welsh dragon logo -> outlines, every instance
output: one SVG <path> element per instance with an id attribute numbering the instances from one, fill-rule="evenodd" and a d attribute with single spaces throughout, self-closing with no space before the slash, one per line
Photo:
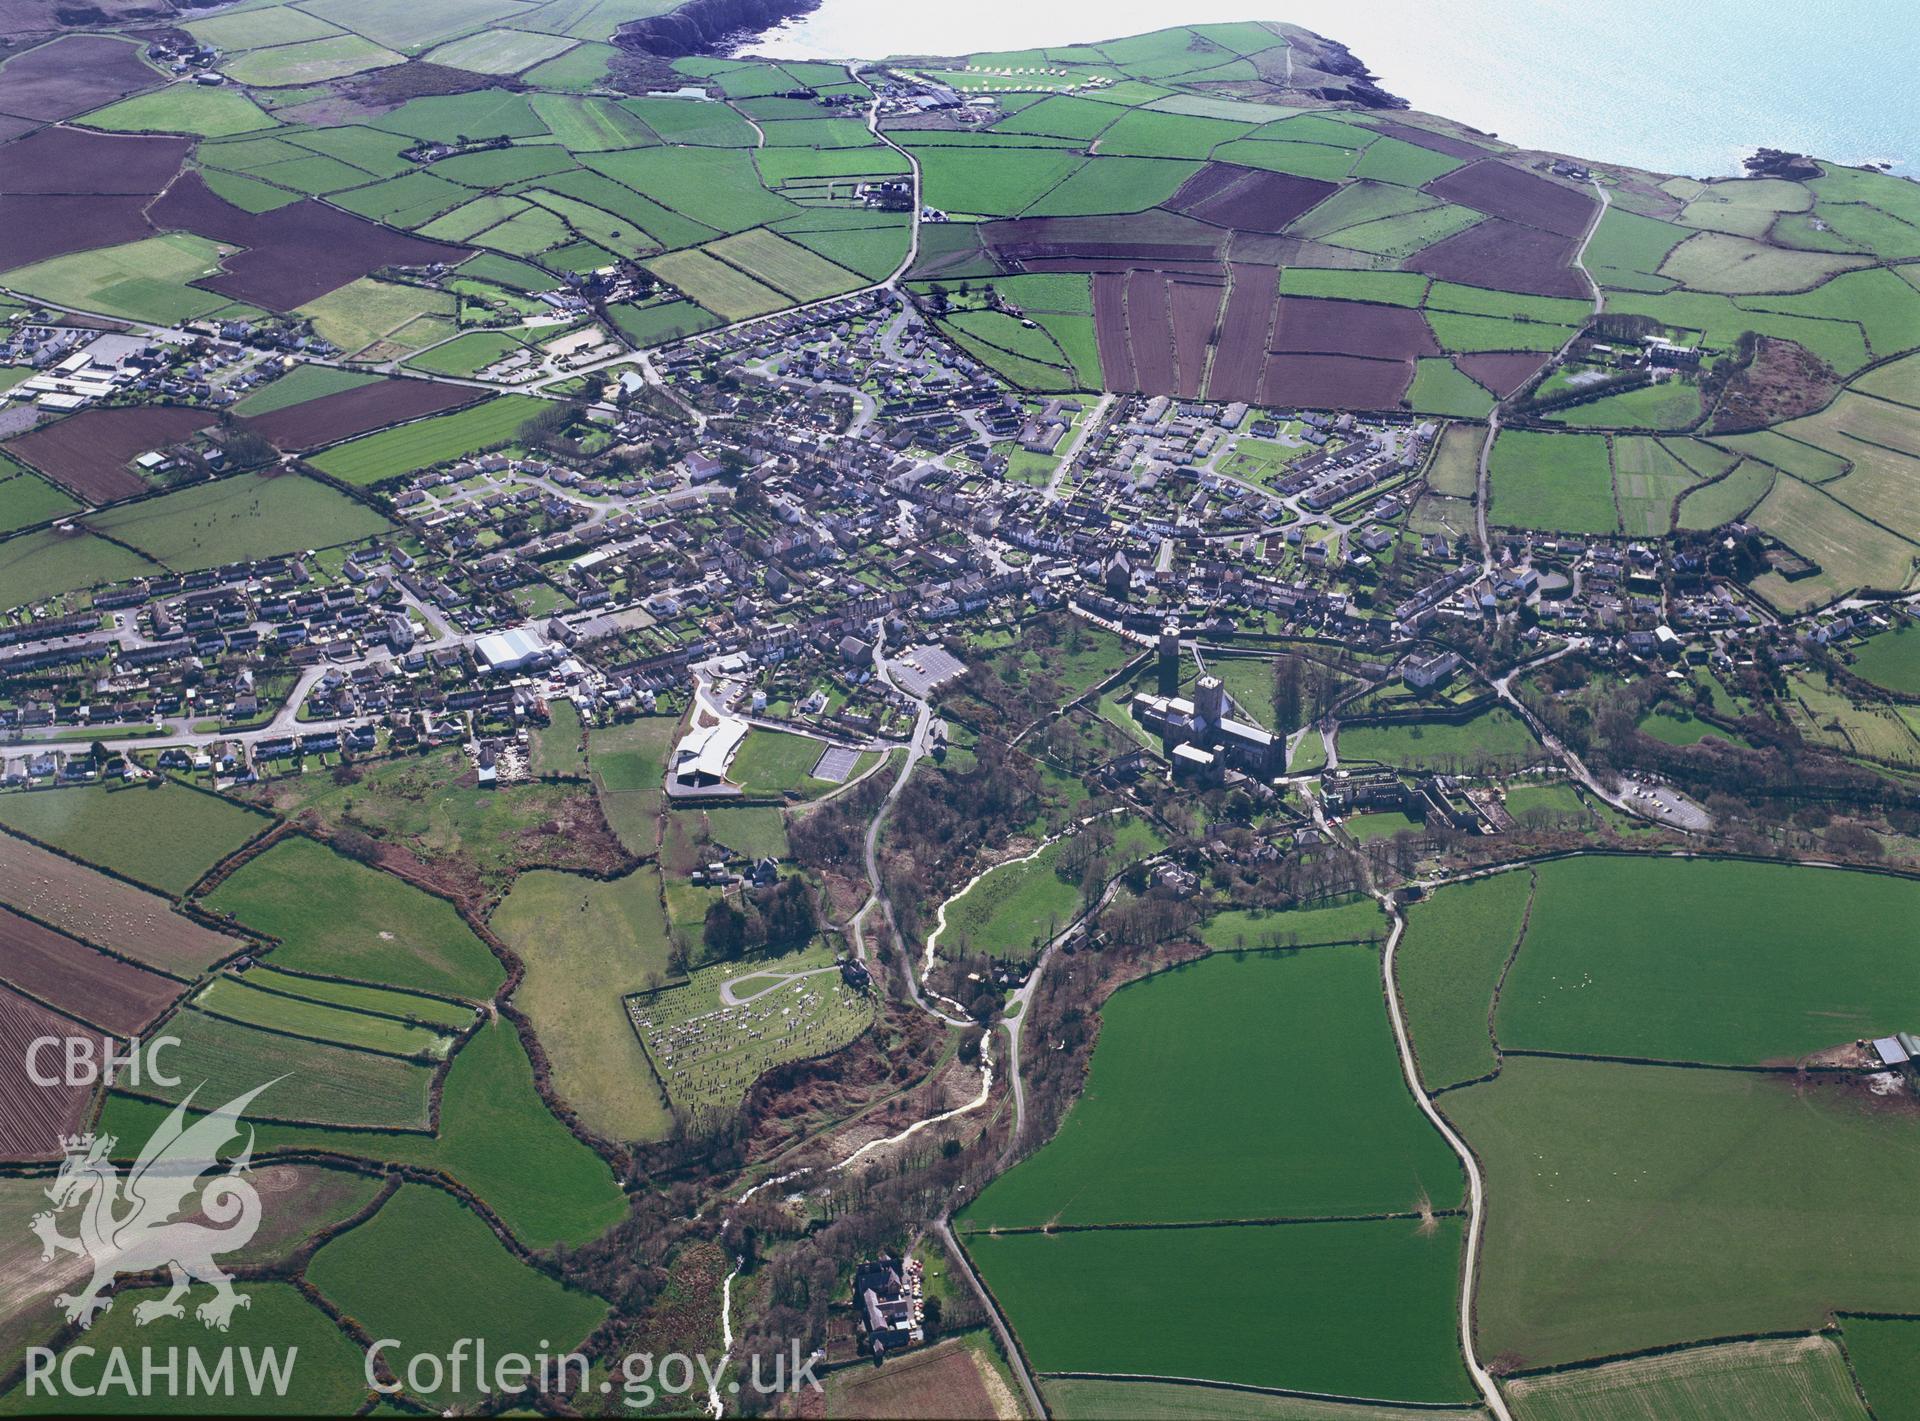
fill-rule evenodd
<path id="1" fill-rule="evenodd" d="M 246 1147 L 212 1179 L 202 1179 L 222 1168 L 217 1153 L 241 1133 L 240 1116 L 269 1081 L 189 1125 L 185 1114 L 195 1092 L 190 1093 L 155 1131 L 124 1179 L 110 1158 L 117 1139 L 89 1134 L 62 1138 L 64 1157 L 58 1176 L 45 1192 L 55 1207 L 35 1215 L 30 1226 L 43 1244 L 43 1261 L 67 1251 L 91 1262 L 93 1271 L 86 1289 L 54 1298 L 69 1320 L 86 1328 L 113 1304 L 106 1291 L 118 1276 L 168 1270 L 172 1286 L 164 1297 L 139 1303 L 134 1314 L 137 1325 L 185 1316 L 181 1299 L 195 1281 L 213 1286 L 214 1295 L 194 1309 L 206 1327 L 227 1330 L 234 1309 L 251 1305 L 249 1296 L 234 1292 L 231 1277 L 215 1263 L 216 1255 L 233 1252 L 250 1242 L 260 1223 L 260 1196 L 245 1176 L 250 1169 L 254 1134 L 248 1127 Z M 58 1215 L 80 1208 L 78 1238 L 59 1233 Z M 193 1203 L 214 1228 L 192 1216 L 178 1217 Z"/>

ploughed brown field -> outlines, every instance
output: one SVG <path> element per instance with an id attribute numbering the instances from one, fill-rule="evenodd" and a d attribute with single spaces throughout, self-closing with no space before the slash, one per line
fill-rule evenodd
<path id="1" fill-rule="evenodd" d="M 249 213 L 214 194 L 194 172 L 181 176 L 148 210 L 149 221 L 159 230 L 183 230 L 247 249 L 224 260 L 225 271 L 195 282 L 196 286 L 271 309 L 287 311 L 384 266 L 422 265 L 436 261 L 454 264 L 472 254 L 469 249 L 409 236 L 308 198 L 262 214 Z"/>
<path id="2" fill-rule="evenodd" d="M 1132 272 L 1126 280 L 1126 316 L 1136 378 L 1142 391 L 1149 394 L 1172 394 L 1177 392 L 1171 335 L 1171 319 L 1166 277 L 1158 271 L 1145 270 Z"/>
<path id="3" fill-rule="evenodd" d="M 10 835 L 0 834 L 0 900 L 70 935 L 165 971 L 191 975 L 242 950 L 244 941 L 206 927 L 174 911 L 166 899 Z"/>
<path id="4" fill-rule="evenodd" d="M 1335 355 L 1280 354 L 1269 354 L 1261 374 L 1258 402 L 1267 405 L 1349 409 L 1389 409 L 1397 407 L 1410 385 L 1415 371 L 1411 362 Z"/>
<path id="5" fill-rule="evenodd" d="M 396 378 L 327 395 L 247 420 L 247 426 L 283 451 L 301 452 L 403 421 L 463 406 L 488 393 L 482 390 L 415 379 Z"/>
<path id="6" fill-rule="evenodd" d="M 97 505 L 143 493 L 149 486 L 126 466 L 138 455 L 183 440 L 213 421 L 209 411 L 174 407 L 149 406 L 85 410 L 7 442 L 7 452 L 83 499 Z"/>
<path id="7" fill-rule="evenodd" d="M 178 997 L 184 984 L 109 955 L 0 907 L 0 979 L 24 993 L 110 1033 L 124 1036 L 137 1033 Z"/>
<path id="8" fill-rule="evenodd" d="M 1285 295 L 1280 300 L 1269 348 L 1276 352 L 1337 354 L 1401 360 L 1442 353 L 1421 313 L 1410 308 Z"/>
<path id="9" fill-rule="evenodd" d="M 1275 234 L 1337 189 L 1337 183 L 1213 162 L 1197 172 L 1175 195 L 1167 205 L 1190 216 L 1228 228 Z"/>
<path id="10" fill-rule="evenodd" d="M 1570 238 L 1581 238 L 1592 216 L 1597 201 L 1591 193 L 1568 187 L 1500 161 L 1489 159 L 1453 170 L 1426 184 L 1426 190 L 1448 200 L 1511 221 Z"/>
<path id="11" fill-rule="evenodd" d="M 1231 269 L 1231 286 L 1222 320 L 1220 340 L 1213 359 L 1208 395 L 1213 400 L 1251 402 L 1257 397 L 1260 373 L 1265 360 L 1268 335 L 1274 311 L 1280 271 L 1276 267 L 1235 263 Z"/>
<path id="12" fill-rule="evenodd" d="M 1494 275 L 1500 289 L 1536 295 L 1581 298 L 1591 295 L 1586 279 L 1571 265 L 1579 239 L 1495 217 L 1423 249 L 1402 263 L 1402 268 L 1454 282 L 1486 286 Z"/>
<path id="13" fill-rule="evenodd" d="M 1200 397 L 1207 372 L 1208 350 L 1218 323 L 1225 286 L 1220 280 L 1172 279 L 1168 284 L 1179 395 L 1184 398 Z"/>
<path id="14" fill-rule="evenodd" d="M 1546 361 L 1546 354 L 1538 352 L 1486 352 L 1457 355 L 1453 357 L 1456 364 L 1463 372 L 1502 399 L 1512 394 L 1537 372 Z"/>
<path id="15" fill-rule="evenodd" d="M 1486 150 L 1469 141 L 1409 124 L 1383 119 L 1376 116 L 1369 119 L 1371 127 L 1393 138 L 1454 157 L 1469 158 L 1485 156 Z"/>
<path id="16" fill-rule="evenodd" d="M 60 1157 L 60 1137 L 78 1132 L 90 1093 L 90 1084 L 65 1084 L 61 1052 L 56 1048 L 42 1050 L 43 1074 L 61 1077 L 55 1084 L 42 1085 L 30 1078 L 25 1067 L 26 1056 L 37 1038 L 87 1035 L 86 1029 L 5 986 L 0 984 L 0 1054 L 10 1065 L 0 1076 L 0 1160 L 38 1160 Z"/>
<path id="17" fill-rule="evenodd" d="M 11 197 L 18 194 L 150 195 L 159 193 L 178 170 L 191 145 L 186 139 L 167 136 L 112 135 L 65 128 L 48 128 L 0 147 L 0 191 Z"/>
<path id="18" fill-rule="evenodd" d="M 163 76 L 142 61 L 136 44 L 91 35 L 72 34 L 12 57 L 0 71 L 0 114 L 27 119 L 58 120 L 95 109 L 134 92 L 160 86 Z"/>
<path id="19" fill-rule="evenodd" d="M 22 194 L 5 196 L 5 219 L 0 221 L 0 269 L 10 269 L 77 251 L 138 241 L 154 235 L 143 214 L 148 195 L 103 196 Z"/>

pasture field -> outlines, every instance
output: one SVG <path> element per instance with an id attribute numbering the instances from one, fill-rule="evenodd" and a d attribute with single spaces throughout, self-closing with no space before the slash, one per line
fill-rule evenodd
<path id="1" fill-rule="evenodd" d="M 646 262 L 647 271 L 730 323 L 780 309 L 790 303 L 786 297 L 700 248 L 670 253 Z"/>
<path id="2" fill-rule="evenodd" d="M 243 51 L 297 43 L 341 33 L 340 27 L 287 5 L 271 5 L 252 9 L 241 8 L 231 13 L 193 22 L 185 27 L 199 42 L 231 51 Z"/>
<path id="3" fill-rule="evenodd" d="M 1718 231 L 1703 231 L 1687 239 L 1670 252 L 1658 270 L 1691 290 L 1731 294 L 1745 294 L 1804 291 L 1870 259 L 1864 257 L 1786 250 L 1740 235 Z"/>
<path id="4" fill-rule="evenodd" d="M 530 737 L 530 771 L 536 778 L 551 775 L 580 779 L 587 776 L 587 763 L 584 746 L 585 736 L 578 710 L 572 701 L 556 699 L 549 704 L 549 725 L 534 729 Z"/>
<path id="5" fill-rule="evenodd" d="M 1748 519 L 1818 565 L 1820 573 L 1791 583 L 1769 572 L 1754 580 L 1755 589 L 1775 605 L 1789 610 L 1817 606 L 1859 586 L 1900 590 L 1912 580 L 1919 546 L 1871 522 L 1824 491 L 1790 478 L 1778 479 Z"/>
<path id="6" fill-rule="evenodd" d="M 920 146 L 915 151 L 922 167 L 923 201 L 944 211 L 991 216 L 1012 216 L 1025 211 L 1087 160 L 1077 153 L 1054 149 L 984 147 Z"/>
<path id="7" fill-rule="evenodd" d="M 1378 941 L 1384 937 L 1387 923 L 1372 899 L 1355 897 L 1342 901 L 1330 901 L 1278 911 L 1255 909 L 1228 909 L 1215 914 L 1200 924 L 1193 935 L 1217 951 L 1259 950 L 1268 948 Z"/>
<path id="8" fill-rule="evenodd" d="M 1396 956 L 1396 979 L 1423 1084 L 1432 1089 L 1481 1076 L 1497 1068 L 1490 1027 L 1493 991 L 1502 969 L 1517 943 L 1531 891 L 1530 874 L 1516 871 L 1442 888 L 1430 898 L 1410 907 L 1405 938 Z"/>
<path id="9" fill-rule="evenodd" d="M 1614 502 L 1608 443 L 1604 436 L 1502 430 L 1495 442 L 1490 461 L 1490 516 L 1501 525 L 1571 532 L 1610 533 L 1618 529 L 1618 517 Z"/>
<path id="10" fill-rule="evenodd" d="M 167 899 L 9 835 L 0 844 L 0 900 L 64 932 L 179 977 L 192 977 L 215 961 L 236 955 L 246 945 L 242 939 L 213 931 L 174 911 Z"/>
<path id="11" fill-rule="evenodd" d="M 1444 770 L 1469 765 L 1512 765 L 1536 758 L 1540 748 L 1523 721 L 1506 709 L 1497 706 L 1461 723 L 1422 721 L 1343 726 L 1336 739 L 1341 760 L 1365 760 L 1403 768 Z"/>
<path id="12" fill-rule="evenodd" d="M 1781 1075 L 1508 1056 L 1497 1078 L 1443 1096 L 1444 1110 L 1482 1161 L 1497 1224 L 1488 1234 L 1477 1310 L 1481 1349 L 1536 1368 L 1689 1340 L 1818 1328 L 1831 1310 L 1920 1312 L 1920 1199 L 1879 1182 L 1910 1167 L 1910 1125 L 1861 1096 Z"/>
<path id="13" fill-rule="evenodd" d="M 1454 1302 L 1462 1234 L 1458 1219 L 1445 1218 L 1429 1229 L 1405 1220 L 1169 1229 L 1127 1229 L 967 1236 L 966 1247 L 1008 1315 L 1031 1363 L 1040 1371 L 1089 1371 L 1193 1377 L 1330 1394 L 1440 1403 L 1469 1401 L 1473 1394 L 1454 1337 Z"/>
<path id="14" fill-rule="evenodd" d="M 1445 428 L 1427 471 L 1427 484 L 1436 493 L 1451 497 L 1474 498 L 1478 489 L 1478 459 L 1484 436 L 1483 432 L 1466 426 L 1454 425 Z"/>
<path id="15" fill-rule="evenodd" d="M 1683 497 L 1676 526 L 1681 530 L 1698 531 L 1710 530 L 1747 514 L 1768 494 L 1776 476 L 1774 470 L 1758 460 L 1746 460 L 1721 480 L 1694 488 Z"/>
<path id="16" fill-rule="evenodd" d="M 455 377 L 471 376 L 513 353 L 526 348 L 522 341 L 504 333 L 477 331 L 464 334 L 444 344 L 433 347 L 407 359 L 404 363 L 408 368 Z"/>
<path id="17" fill-rule="evenodd" d="M 1282 270 L 1279 290 L 1281 294 L 1363 301 L 1417 308 L 1422 302 L 1429 282 L 1427 277 L 1414 273 L 1341 270 L 1290 266 Z"/>
<path id="18" fill-rule="evenodd" d="M 1414 412 L 1466 419 L 1484 419 L 1495 404 L 1492 394 L 1460 370 L 1452 361 L 1442 358 L 1422 358 L 1417 362 L 1416 375 L 1407 397 Z"/>
<path id="19" fill-rule="evenodd" d="M 1496 351 L 1556 351 L 1573 333 L 1573 328 L 1538 322 L 1429 309 L 1426 319 L 1440 345 L 1449 353 L 1470 353 Z"/>
<path id="20" fill-rule="evenodd" d="M 447 1171 L 487 1202 L 520 1241 L 537 1250 L 561 1242 L 578 1245 L 598 1236 L 626 1213 L 626 1203 L 608 1165 L 551 1115 L 535 1088 L 530 1062 L 511 1024 L 496 1020 L 479 1031 L 456 1055 L 445 1076 L 438 1135 L 352 1132 L 263 1121 L 258 1127 L 258 1155 L 277 1149 L 319 1149 L 375 1160 L 414 1164 Z M 128 1139 L 147 1139 L 166 1110 L 155 1103 L 116 1093 L 108 1098 L 101 1129 Z M 528 1159 L 540 1160 L 538 1172 L 526 1168 Z"/>
<path id="21" fill-rule="evenodd" d="M 294 474 L 247 474 L 191 487 L 91 516 L 91 528 L 139 551 L 174 570 L 184 572 L 349 543 L 388 533 L 394 526 L 385 517 L 320 482 Z"/>
<path id="22" fill-rule="evenodd" d="M 1871 1403 L 1878 1421 L 1916 1421 L 1920 1416 L 1920 1320 L 1848 1318 L 1843 1322 L 1843 1343 L 1854 1372 Z"/>
<path id="23" fill-rule="evenodd" d="M 719 318 L 693 302 L 681 299 L 642 306 L 625 303 L 614 304 L 608 308 L 613 323 L 627 339 L 638 346 L 645 347 L 671 342 L 720 324 Z"/>
<path id="24" fill-rule="evenodd" d="M 1605 211 L 1584 256 L 1590 272 L 1604 287 L 1645 292 L 1660 292 L 1672 287 L 1674 279 L 1658 274 L 1669 252 L 1692 235 L 1688 228 L 1631 212 L 1614 203 Z"/>
<path id="25" fill-rule="evenodd" d="M 705 251 L 799 301 L 808 301 L 847 291 L 861 284 L 857 276 L 820 256 L 762 227 L 711 243 Z"/>
<path id="26" fill-rule="evenodd" d="M 1905 695 L 1920 695 L 1920 634 L 1916 634 L 1910 618 L 1899 618 L 1892 631 L 1880 633 L 1867 639 L 1855 651 L 1850 668 L 1855 675 L 1874 684 Z"/>
<path id="27" fill-rule="evenodd" d="M 14 607 L 59 598 L 65 594 L 162 571 L 156 565 L 125 549 L 84 532 L 65 533 L 49 528 L 13 536 L 0 543 L 0 605 Z"/>
<path id="28" fill-rule="evenodd" d="M 1688 429 L 1699 422 L 1702 412 L 1699 388 L 1683 380 L 1669 379 L 1558 410 L 1545 417 L 1551 422 L 1578 428 L 1622 428 L 1660 430 Z"/>
<path id="29" fill-rule="evenodd" d="M 1746 454 L 1809 483 L 1819 484 L 1840 478 L 1852 469 L 1851 461 L 1843 454 L 1820 448 L 1774 429 L 1745 434 L 1713 437 L 1713 443 L 1728 450 Z"/>
<path id="30" fill-rule="evenodd" d="M 272 961 L 281 968 L 478 999 L 489 997 L 505 977 L 497 961 L 450 905 L 394 877 L 359 864 L 310 839 L 295 836 L 276 844 L 231 875 L 205 901 L 208 908 L 233 915 L 241 923 L 280 940 Z"/>
<path id="31" fill-rule="evenodd" d="M 401 8 L 381 0 L 319 0 L 307 6 L 308 13 L 380 43 L 412 53 L 527 11 L 513 0 L 437 0 L 431 7 Z"/>
<path id="32" fill-rule="evenodd" d="M 376 1337 L 400 1339 L 389 1360 L 425 1354 L 445 1359 L 459 1339 L 476 1339 L 493 1355 L 569 1351 L 600 1323 L 608 1309 L 601 1299 L 558 1283 L 508 1253 L 483 1220 L 454 1197 L 427 1185 L 406 1184 L 367 1222 L 322 1246 L 308 1265 L 307 1279 L 327 1298 Z M 479 1398 L 479 1391 L 447 1389 L 415 1396 L 418 1401 L 438 1406 Z M 474 1369 L 468 1367 L 465 1375 L 470 1388 Z"/>
<path id="33" fill-rule="evenodd" d="M 1485 1414 L 1477 1410 L 1428 1407 L 1414 1409 L 1357 1401 L 1324 1401 L 1284 1394 L 1155 1381 L 1102 1381 L 1047 1377 L 1040 1385 L 1052 1415 L 1063 1421 L 1470 1421 Z"/>
<path id="34" fill-rule="evenodd" d="M 28 296 L 105 315 L 169 325 L 201 316 L 232 303 L 227 296 L 190 287 L 187 282 L 219 272 L 222 250 L 215 242 L 187 233 L 174 233 L 52 258 L 5 272 L 5 286 Z"/>
<path id="35" fill-rule="evenodd" d="M 1915 354 L 1871 371 L 1859 378 L 1852 387 L 1856 390 L 1898 404 L 1920 408 L 1920 354 Z"/>
<path id="36" fill-rule="evenodd" d="M 1035 858 L 1005 862 L 991 869 L 962 894 L 946 904 L 946 928 L 938 934 L 939 949 L 950 958 L 980 952 L 998 958 L 1030 958 L 1052 936 L 1071 922 L 1082 900 L 1078 883 L 1064 879 L 1055 871 L 1065 840 L 1058 840 L 1044 847 Z"/>
<path id="37" fill-rule="evenodd" d="M 680 215 L 720 233 L 738 232 L 796 214 L 800 208 L 763 188 L 750 153 L 732 148 L 648 148 L 582 155 L 586 165 Z"/>
<path id="38" fill-rule="evenodd" d="M 204 1013 L 264 1029 L 398 1057 L 444 1059 L 453 1045 L 453 1037 L 422 1027 L 348 1008 L 281 994 L 255 985 L 253 977 L 218 976 L 191 999 L 191 1005 Z"/>
<path id="39" fill-rule="evenodd" d="M 1746 745 L 1745 739 L 1686 713 L 1673 713 L 1662 710 L 1643 717 L 1637 724 L 1637 728 L 1643 733 L 1665 744 L 1682 747 L 1698 744 L 1710 737 L 1734 744 Z"/>
<path id="40" fill-rule="evenodd" d="M 369 1398 L 361 1348 L 289 1282 L 266 1281 L 241 1284 L 238 1290 L 249 1298 L 248 1306 L 234 1309 L 228 1332 L 212 1332 L 192 1313 L 197 1301 L 189 1296 L 184 1316 L 137 1326 L 133 1313 L 141 1302 L 162 1298 L 165 1288 L 130 1288 L 114 1295 L 114 1307 L 63 1352 L 57 1374 L 70 1378 L 74 1391 L 59 1386 L 29 1397 L 24 1379 L 0 1404 L 14 1414 L 110 1414 L 119 1410 L 182 1415 L 257 1415 L 270 1390 L 257 1397 L 247 1388 L 245 1369 L 235 1356 L 231 1394 L 186 1392 L 188 1368 L 198 1365 L 202 1375 L 217 1375 L 225 1348 L 275 1351 L 288 1363 L 287 1394 L 317 1414 L 350 1415 Z M 109 1372 L 109 1360 L 139 1357 L 147 1347 L 158 1362 L 172 1357 L 179 1369 L 177 1395 L 161 1383 L 149 1394 L 130 1398 L 126 1372 Z"/>
<path id="41" fill-rule="evenodd" d="M 782 811 L 771 807 L 721 805 L 704 809 L 708 838 L 739 853 L 754 857 L 784 858 L 791 854 Z"/>
<path id="42" fill-rule="evenodd" d="M 350 356 L 391 335 L 421 315 L 434 314 L 450 317 L 456 315 L 455 299 L 444 293 L 362 277 L 303 305 L 297 312 L 313 319 L 315 332 Z"/>
<path id="43" fill-rule="evenodd" d="M 408 425 L 360 437 L 316 455 L 310 462 L 343 482 L 363 487 L 510 443 L 523 423 L 545 407 L 545 402 L 529 396 L 504 395 L 450 414 L 430 417 Z"/>
<path id="44" fill-rule="evenodd" d="M 752 129 L 736 110 L 722 104 L 663 97 L 621 100 L 621 106 L 638 117 L 666 143 L 715 147 L 754 148 L 757 142 Z"/>
<path id="45" fill-rule="evenodd" d="M 846 1046 L 873 1022 L 873 1002 L 844 984 L 826 947 L 814 946 L 779 956 L 716 964 L 695 970 L 685 983 L 627 1000 L 626 1010 L 670 1096 L 675 1111 L 693 1121 L 720 1122 L 738 1108 L 747 1090 L 762 1073 L 785 1062 L 822 1056 Z M 740 978 L 736 1004 L 729 1005 L 725 983 Z"/>
<path id="46" fill-rule="evenodd" d="M 1084 1094 L 1047 1146 L 990 1185 L 958 1219 L 971 1238 L 983 1231 L 1043 1226 L 1319 1218 L 1456 1208 L 1463 1188 L 1460 1169 L 1442 1140 L 1422 1119 L 1402 1080 L 1380 991 L 1378 953 L 1367 945 L 1308 948 L 1295 953 L 1221 954 L 1150 977 L 1116 992 L 1102 1009 L 1103 1027 Z M 1230 1139 L 1236 1163 L 1232 1169 L 1196 1168 L 1196 1162 L 1222 1157 Z M 1270 1089 L 1278 1079 L 1294 1083 L 1285 1092 Z"/>
<path id="47" fill-rule="evenodd" d="M 222 69 L 233 82 L 251 87 L 282 88 L 310 85 L 404 62 L 404 56 L 358 35 L 343 34 L 248 52 L 226 61 Z"/>
<path id="48" fill-rule="evenodd" d="M 288 1120 L 323 1125 L 425 1131 L 430 1125 L 429 1098 L 434 1068 L 393 1057 L 264 1030 L 187 1009 L 168 1019 L 166 1031 L 178 1040 L 168 1055 L 168 1070 L 179 1079 L 175 1086 L 143 1082 L 138 1091 L 176 1103 L 198 1088 L 197 1104 L 212 1107 L 273 1081 L 247 1112 L 250 1119 Z"/>
<path id="49" fill-rule="evenodd" d="M 53 485 L 0 455 L 0 532 L 10 532 L 78 511 L 81 505 Z"/>
<path id="50" fill-rule="evenodd" d="M 425 58 L 429 62 L 489 75 L 511 75 L 558 56 L 573 47 L 574 41 L 565 37 L 504 28 L 493 28 L 452 41 L 430 52 Z"/>
<path id="51" fill-rule="evenodd" d="M 513 999 L 532 1024 L 552 1065 L 554 1090 L 597 1134 L 620 1142 L 661 1138 L 673 1122 L 627 1015 L 622 998 L 662 980 L 667 973 L 669 947 L 657 868 L 648 865 L 611 883 L 543 869 L 522 874 L 489 920 L 493 930 L 521 959 L 527 972 Z"/>
<path id="52" fill-rule="evenodd" d="M 0 825 L 172 895 L 182 894 L 216 864 L 272 826 L 270 819 L 219 798 L 163 780 L 122 787 L 94 786 L 26 791 L 0 795 Z"/>
<path id="53" fill-rule="evenodd" d="M 559 140 L 559 147 L 567 153 L 608 150 L 648 145 L 658 140 L 635 114 L 609 99 L 538 93 L 529 99 L 535 112 Z"/>
<path id="54" fill-rule="evenodd" d="M 1664 443 L 1650 438 L 1622 437 L 1613 440 L 1615 491 L 1622 527 L 1627 533 L 1640 536 L 1664 536 L 1670 529 L 1675 501 L 1697 480 L 1693 472 L 1673 455 Z M 1684 387 L 1697 408 L 1698 398 L 1689 387 Z M 1596 408 L 1609 402 L 1605 399 L 1584 408 Z"/>
<path id="55" fill-rule="evenodd" d="M 650 854 L 657 844 L 667 758 L 673 746 L 680 721 L 674 716 L 654 716 L 611 727 L 596 727 L 588 733 L 588 764 L 601 810 L 628 853 Z"/>
<path id="56" fill-rule="evenodd" d="M 195 84 L 174 84 L 155 92 L 126 99 L 76 120 L 84 126 L 114 132 L 159 132 L 188 134 L 216 139 L 274 127 L 278 124 L 247 96 L 235 90 L 205 87 Z"/>
<path id="57" fill-rule="evenodd" d="M 1811 1336 L 1720 1345 L 1613 1363 L 1600 1367 L 1508 1381 L 1503 1389 L 1516 1421 L 1641 1421 L 1645 1418 L 1686 1417 L 1706 1421 L 1868 1421 L 1843 1355 L 1831 1338 Z"/>
<path id="58" fill-rule="evenodd" d="M 235 415 L 249 418 L 260 416 L 326 396 L 378 382 L 380 377 L 371 373 L 348 370 L 304 361 L 286 374 L 255 390 L 233 406 Z"/>
<path id="59" fill-rule="evenodd" d="M 1094 157 L 1071 172 L 1026 209 L 1031 216 L 1071 216 L 1143 211 L 1169 199 L 1199 168 L 1197 161 L 1154 157 Z"/>
<path id="60" fill-rule="evenodd" d="M 248 972 L 244 980 L 254 988 L 344 1008 L 361 1014 L 370 1013 L 436 1028 L 439 1035 L 462 1030 L 474 1022 L 473 1006 L 421 994 L 377 987 L 335 979 L 300 975 L 258 962 Z"/>

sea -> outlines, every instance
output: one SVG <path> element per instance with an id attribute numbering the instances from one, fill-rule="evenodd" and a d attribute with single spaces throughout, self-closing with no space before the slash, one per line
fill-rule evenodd
<path id="1" fill-rule="evenodd" d="M 1701 178 L 1739 173 L 1742 159 L 1761 146 L 1803 152 L 1847 164 L 1882 163 L 1909 177 L 1920 173 L 1920 5 L 1914 0 L 1289 0 L 1283 11 L 1261 10 L 1259 0 L 823 0 L 819 8 L 738 45 L 735 52 L 808 59 L 879 59 L 894 55 L 945 55 L 1093 42 L 1183 23 L 1253 19 L 1283 19 L 1343 43 L 1378 76 L 1381 86 L 1419 108 L 1471 124 L 1518 145 Z"/>

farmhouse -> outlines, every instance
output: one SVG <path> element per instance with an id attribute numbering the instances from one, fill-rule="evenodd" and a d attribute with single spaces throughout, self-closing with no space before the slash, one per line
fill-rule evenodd
<path id="1" fill-rule="evenodd" d="M 864 1263 L 855 1271 L 854 1300 L 861 1322 L 868 1334 L 870 1347 L 876 1355 L 903 1348 L 921 1339 L 921 1330 L 917 1325 L 918 1280 L 910 1276 L 897 1260 L 883 1256 L 876 1260 Z"/>

